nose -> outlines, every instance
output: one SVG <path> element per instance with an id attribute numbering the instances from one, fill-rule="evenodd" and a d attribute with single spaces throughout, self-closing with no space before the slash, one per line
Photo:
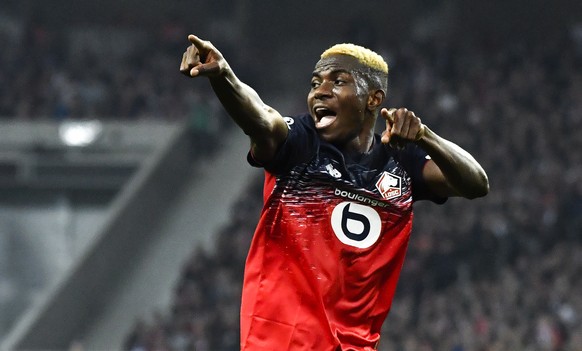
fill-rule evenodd
<path id="1" fill-rule="evenodd" d="M 314 91 L 314 96 L 316 99 L 320 99 L 324 97 L 329 97 L 332 95 L 333 83 L 329 81 L 323 81 Z"/>

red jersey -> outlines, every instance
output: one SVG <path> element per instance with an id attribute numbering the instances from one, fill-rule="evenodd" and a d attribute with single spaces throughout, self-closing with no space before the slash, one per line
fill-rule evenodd
<path id="1" fill-rule="evenodd" d="M 357 160 L 349 160 L 334 146 L 318 138 L 311 116 L 304 115 L 295 118 L 285 117 L 289 128 L 288 136 L 273 162 L 265 166 L 264 207 L 248 255 L 245 270 L 241 311 L 241 350 L 267 350 L 272 351 L 295 350 L 326 351 L 349 350 L 375 350 L 380 338 L 381 327 L 389 311 L 405 255 L 412 224 L 412 200 L 429 199 L 439 203 L 445 201 L 429 193 L 422 179 L 422 169 L 427 159 L 426 153 L 412 143 L 403 150 L 395 150 L 382 144 L 377 135 L 372 151 Z"/>

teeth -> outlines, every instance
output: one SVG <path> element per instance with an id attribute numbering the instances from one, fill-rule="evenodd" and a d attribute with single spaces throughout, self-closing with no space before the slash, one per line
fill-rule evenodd
<path id="1" fill-rule="evenodd" d="M 318 107 L 314 109 L 315 113 L 321 116 L 322 115 L 326 115 L 333 114 L 333 111 L 329 110 L 328 108 L 322 107 Z"/>

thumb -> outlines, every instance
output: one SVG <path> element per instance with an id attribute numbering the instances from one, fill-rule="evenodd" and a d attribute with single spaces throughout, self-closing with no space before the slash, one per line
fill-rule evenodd
<path id="1" fill-rule="evenodd" d="M 210 76 L 217 75 L 220 71 L 220 66 L 218 62 L 214 61 L 212 62 L 207 63 L 203 64 L 200 64 L 194 67 L 190 70 L 190 75 L 191 77 L 202 76 Z"/>
<path id="2" fill-rule="evenodd" d="M 386 129 L 386 130 L 383 131 L 381 135 L 381 142 L 384 144 L 388 144 L 390 141 L 390 135 L 391 129 L 388 125 Z"/>

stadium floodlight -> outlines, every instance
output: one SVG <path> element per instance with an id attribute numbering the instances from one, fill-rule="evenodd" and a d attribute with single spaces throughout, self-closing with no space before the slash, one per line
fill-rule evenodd
<path id="1" fill-rule="evenodd" d="M 103 130 L 103 127 L 101 122 L 97 120 L 91 120 L 87 121 L 65 121 L 60 124 L 58 132 L 61 141 L 66 145 L 72 147 L 85 147 L 94 143 L 101 134 Z"/>

